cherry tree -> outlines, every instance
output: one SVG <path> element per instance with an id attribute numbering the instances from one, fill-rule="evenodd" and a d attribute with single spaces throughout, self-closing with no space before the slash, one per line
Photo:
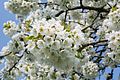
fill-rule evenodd
<path id="1" fill-rule="evenodd" d="M 114 69 L 119 68 L 120 66 L 120 27 L 120 0 L 49 0 L 45 2 L 37 0 L 7 0 L 9 1 L 4 3 L 5 9 L 11 13 L 15 14 L 17 19 L 20 23 L 16 23 L 13 21 L 9 21 L 4 23 L 4 27 L 3 31 L 6 36 L 10 37 L 11 40 L 7 43 L 7 45 L 3 47 L 0 53 L 0 58 L 1 64 L 5 64 L 0 73 L 1 80 L 16 80 L 21 78 L 25 80 L 95 80 L 98 76 L 100 80 L 102 75 L 108 80 L 112 80 L 114 75 Z M 111 68 L 111 72 L 105 73 L 106 68 Z"/>

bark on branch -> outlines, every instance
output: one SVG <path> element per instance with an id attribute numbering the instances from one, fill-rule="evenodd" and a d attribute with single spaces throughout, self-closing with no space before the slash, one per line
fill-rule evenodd
<path id="1" fill-rule="evenodd" d="M 0 59 L 2 59 L 7 56 L 11 54 L 11 51 L 10 53 L 3 55 L 0 56 Z"/>
<path id="2" fill-rule="evenodd" d="M 94 42 L 82 45 L 82 47 L 80 47 L 77 51 L 81 52 L 83 49 L 91 45 L 95 45 L 99 43 L 107 42 L 109 40 L 102 40 L 100 41 Z"/>
<path id="3" fill-rule="evenodd" d="M 84 6 L 77 6 L 73 8 L 69 8 L 68 10 L 62 10 L 58 13 L 55 15 L 57 17 L 63 13 L 67 11 L 78 10 L 78 9 L 89 10 L 93 10 L 98 12 L 102 12 L 109 13 L 109 10 L 107 9 L 102 8 L 104 7 L 96 7 Z"/>

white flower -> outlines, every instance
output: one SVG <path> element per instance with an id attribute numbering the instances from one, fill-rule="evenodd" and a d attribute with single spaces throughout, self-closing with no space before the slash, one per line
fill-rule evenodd
<path id="1" fill-rule="evenodd" d="M 38 31 L 37 33 L 36 28 L 34 28 L 30 31 L 31 35 L 32 35 L 36 37 L 38 36 Z"/>
<path id="2" fill-rule="evenodd" d="M 13 41 L 14 40 L 19 40 L 19 42 L 22 38 L 23 40 L 25 36 L 24 33 L 18 33 L 12 36 Z"/>
<path id="3" fill-rule="evenodd" d="M 32 0 L 29 2 L 30 1 L 20 0 L 9 0 L 9 1 L 4 3 L 6 9 L 15 14 L 24 15 L 30 14 L 28 13 L 32 11 L 32 10 L 36 10 L 38 8 L 38 4 L 35 2 L 31 2 L 34 0 Z"/>
<path id="4" fill-rule="evenodd" d="M 55 30 L 54 28 L 47 28 L 45 31 L 45 35 L 54 36 Z"/>
<path id="5" fill-rule="evenodd" d="M 4 55 L 9 53 L 10 51 L 9 50 L 9 46 L 4 46 L 1 51 L 0 54 L 0 55 Z"/>
<path id="6" fill-rule="evenodd" d="M 114 11 L 111 11 L 108 15 L 108 19 L 105 19 L 103 22 L 103 28 L 106 27 L 110 30 L 115 30 L 116 31 L 120 30 L 119 25 L 120 27 L 120 16 L 119 18 L 120 14 L 120 10 L 118 9 Z"/>
<path id="7" fill-rule="evenodd" d="M 8 45 L 9 47 L 9 51 L 12 52 L 21 52 L 19 51 L 24 50 L 24 43 L 21 43 L 23 42 L 12 40 L 14 41 L 9 41 Z"/>
<path id="8" fill-rule="evenodd" d="M 83 71 L 82 69 L 82 71 L 84 76 L 88 78 L 89 79 L 95 78 L 96 77 L 98 73 L 98 69 L 99 69 L 97 65 L 98 64 L 96 64 L 92 62 L 87 62 L 89 63 L 84 63 L 86 64 L 82 66 Z"/>
<path id="9" fill-rule="evenodd" d="M 105 5 L 108 1 L 106 0 L 99 0 L 101 1 L 97 0 L 83 0 L 83 5 L 93 6 L 97 7 L 101 7 Z"/>
<path id="10" fill-rule="evenodd" d="M 49 3 L 53 3 L 55 1 L 53 0 L 48 0 Z"/>
<path id="11" fill-rule="evenodd" d="M 56 40 L 51 43 L 51 47 L 52 49 L 59 50 L 61 47 L 60 41 L 58 40 Z"/>
<path id="12" fill-rule="evenodd" d="M 74 36 L 75 43 L 80 44 L 80 43 L 84 43 L 86 41 L 84 37 L 84 34 L 83 33 L 77 34 L 77 32 Z"/>
<path id="13" fill-rule="evenodd" d="M 36 46 L 34 41 L 30 40 L 27 42 L 27 44 L 26 48 L 30 51 L 32 51 L 35 47 Z"/>
<path id="14" fill-rule="evenodd" d="M 103 27 L 104 28 L 105 27 L 111 30 L 115 29 L 114 28 L 113 26 L 114 26 L 112 22 L 113 21 L 109 19 L 105 19 L 103 22 L 102 28 Z"/>
<path id="15" fill-rule="evenodd" d="M 4 34 L 10 36 L 8 37 L 12 37 L 15 33 L 17 33 L 18 28 L 17 27 L 16 23 L 12 21 L 8 21 L 7 23 L 4 23 L 4 29 L 3 30 Z"/>
<path id="16" fill-rule="evenodd" d="M 56 39 L 60 39 L 58 40 L 64 39 L 68 37 L 69 33 L 68 33 L 64 31 L 59 31 L 61 32 L 56 32 L 57 36 L 56 35 Z"/>
<path id="17" fill-rule="evenodd" d="M 78 74 L 74 74 L 73 76 L 74 80 L 79 80 L 80 76 Z"/>
<path id="18" fill-rule="evenodd" d="M 120 43 L 120 31 L 112 31 L 111 33 L 107 33 L 105 36 L 105 38 L 109 41 L 108 46 L 110 48 L 113 50 L 115 50 L 120 47 L 119 46 L 118 44 Z"/>
<path id="19" fill-rule="evenodd" d="M 45 47 L 45 42 L 42 40 L 38 40 L 37 43 L 37 47 L 41 49 Z"/>
<path id="20" fill-rule="evenodd" d="M 37 33 L 39 33 L 43 35 L 45 35 L 45 29 L 47 29 L 43 26 L 38 25 L 37 27 L 39 28 L 37 28 L 36 29 Z M 41 27 L 39 27 L 39 26 L 40 26 Z"/>
<path id="21" fill-rule="evenodd" d="M 53 40 L 53 38 L 49 36 L 45 36 L 44 38 L 46 45 L 50 45 Z"/>
<path id="22" fill-rule="evenodd" d="M 71 14 L 73 19 L 76 20 L 77 18 L 77 20 L 81 18 L 81 13 L 78 11 L 72 11 L 70 12 Z"/>
<path id="23" fill-rule="evenodd" d="M 71 47 L 73 43 L 73 39 L 71 38 L 66 38 L 63 42 L 63 47 L 67 48 L 65 47 Z"/>
<path id="24" fill-rule="evenodd" d="M 115 59 L 114 58 L 116 54 L 115 52 L 109 52 L 107 53 L 108 57 L 110 57 L 111 59 Z"/>

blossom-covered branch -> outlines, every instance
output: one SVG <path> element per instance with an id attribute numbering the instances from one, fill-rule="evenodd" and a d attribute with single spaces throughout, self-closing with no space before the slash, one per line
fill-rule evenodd
<path id="1" fill-rule="evenodd" d="M 93 46 L 97 44 L 107 42 L 109 40 L 103 40 L 99 41 L 86 44 L 83 44 L 82 47 L 81 47 L 77 50 L 80 52 L 85 48 L 91 45 Z"/>
<path id="2" fill-rule="evenodd" d="M 104 7 L 96 7 L 84 6 L 77 6 L 73 8 L 68 8 L 66 11 L 70 11 L 75 10 L 81 9 L 84 10 L 91 10 L 99 12 L 102 12 L 109 13 L 110 10 L 104 9 Z M 63 13 L 66 12 L 63 10 L 60 11 L 60 12 L 55 15 L 57 17 Z"/>
<path id="3" fill-rule="evenodd" d="M 27 80 L 50 80 L 48 79 L 55 80 L 95 80 L 99 76 L 103 76 L 107 68 L 110 67 L 112 72 L 107 73 L 106 79 L 113 79 L 114 75 L 114 69 L 119 68 L 120 62 L 120 27 L 119 29 L 120 23 L 120 4 L 118 0 L 48 0 L 45 3 L 39 0 L 8 0 L 8 2 L 5 2 L 5 9 L 10 12 L 15 14 L 19 22 L 18 24 L 13 21 L 7 21 L 4 25 L 3 30 L 4 34 L 11 38 L 7 45 L 2 48 L 1 53 L 0 60 L 0 64 L 5 64 L 1 71 L 0 75 L 2 75 L 2 79 L 9 80 L 15 80 L 19 77 L 23 77 Z"/>

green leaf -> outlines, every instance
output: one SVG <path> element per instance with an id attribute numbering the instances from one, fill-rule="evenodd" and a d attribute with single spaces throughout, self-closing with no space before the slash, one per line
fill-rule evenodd
<path id="1" fill-rule="evenodd" d="M 115 6 L 112 7 L 112 12 L 117 10 L 117 7 Z"/>
<path id="2" fill-rule="evenodd" d="M 9 21 L 8 23 L 4 23 L 3 28 L 8 29 L 11 27 Z"/>
<path id="3" fill-rule="evenodd" d="M 34 36 L 27 36 L 25 39 L 26 41 L 31 40 L 35 39 L 34 38 Z"/>
<path id="4" fill-rule="evenodd" d="M 56 79 L 56 75 L 55 74 L 57 73 L 53 72 L 53 74 L 51 76 L 52 79 Z"/>
<path id="5" fill-rule="evenodd" d="M 39 34 L 38 35 L 37 37 L 33 36 L 28 36 L 23 40 L 27 41 L 30 40 L 37 41 L 39 39 L 43 39 L 43 35 Z"/>
<path id="6" fill-rule="evenodd" d="M 27 20 L 26 22 L 25 20 L 25 24 L 28 26 L 30 26 L 31 20 Z"/>
<path id="7" fill-rule="evenodd" d="M 70 24 L 66 24 L 63 20 L 62 22 L 62 26 L 63 25 L 65 30 L 68 32 L 70 32 L 71 29 Z"/>
<path id="8" fill-rule="evenodd" d="M 66 31 L 69 32 L 70 32 L 71 28 L 70 29 L 70 25 L 67 25 L 66 27 Z"/>
<path id="9" fill-rule="evenodd" d="M 38 38 L 42 39 L 43 37 L 43 35 L 39 34 L 38 33 L 37 39 L 40 39 Z"/>
<path id="10" fill-rule="evenodd" d="M 74 56 L 80 59 L 83 59 L 84 57 L 85 56 L 81 53 L 79 52 Z"/>

